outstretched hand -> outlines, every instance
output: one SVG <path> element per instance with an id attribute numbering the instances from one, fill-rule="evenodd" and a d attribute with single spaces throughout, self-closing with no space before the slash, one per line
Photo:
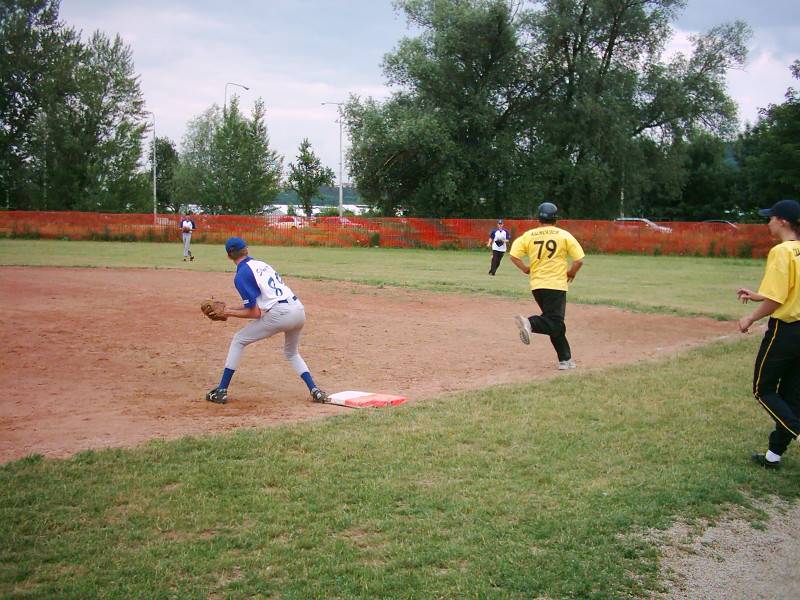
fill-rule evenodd
<path id="1" fill-rule="evenodd" d="M 755 302 L 764 301 L 765 297 L 749 289 L 745 288 L 740 288 L 737 292 L 737 297 L 741 302 L 745 304 L 751 300 Z"/>

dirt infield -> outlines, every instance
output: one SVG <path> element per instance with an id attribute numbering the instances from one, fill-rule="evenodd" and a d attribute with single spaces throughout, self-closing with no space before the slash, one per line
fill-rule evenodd
<path id="1" fill-rule="evenodd" d="M 199 311 L 199 299 L 210 294 L 236 302 L 231 273 L 203 273 L 183 271 L 38 268 L 0 268 L 0 385 L 8 392 L 0 405 L 0 463 L 36 453 L 59 458 L 84 449 L 135 445 L 154 437 L 171 438 L 341 414 L 350 409 L 310 403 L 307 391 L 283 357 L 281 336 L 249 346 L 231 387 L 229 405 L 205 403 L 202 395 L 218 382 L 230 339 L 243 322 L 210 323 Z M 523 289 L 518 300 L 368 287 L 352 284 L 294 280 L 289 282 L 306 307 L 307 319 L 300 350 L 320 386 L 332 392 L 348 389 L 404 394 L 414 402 L 446 392 L 574 374 L 555 370 L 555 356 L 547 338 L 537 338 L 530 347 L 528 363 L 519 362 L 520 344 L 512 316 L 534 310 Z M 628 312 L 610 308 L 569 305 L 567 317 L 571 344 L 580 371 L 656 357 L 734 333 L 733 323 Z"/>

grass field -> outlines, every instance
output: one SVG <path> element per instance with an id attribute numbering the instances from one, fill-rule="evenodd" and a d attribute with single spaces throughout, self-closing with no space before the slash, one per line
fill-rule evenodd
<path id="1" fill-rule="evenodd" d="M 323 421 L 170 442 L 155 441 L 133 450 L 87 451 L 63 461 L 34 456 L 0 467 L 0 597 L 18 598 L 550 598 L 610 599 L 643 597 L 658 586 L 658 548 L 643 534 L 652 528 L 665 529 L 679 519 L 691 522 L 720 515 L 733 505 L 744 506 L 755 522 L 764 516 L 750 506 L 751 499 L 773 494 L 792 501 L 800 496 L 800 459 L 790 450 L 780 472 L 755 469 L 747 461 L 750 450 L 763 448 L 771 423 L 748 393 L 758 334 L 658 361 L 516 386 L 493 387 L 383 411 L 351 413 Z M 571 297 L 590 302 L 630 303 L 641 308 L 734 317 L 741 312 L 730 291 L 742 284 L 757 285 L 763 265 L 757 261 L 591 256 Z M 526 282 L 505 262 L 497 278 L 487 281 L 488 254 L 464 252 L 255 248 L 253 254 L 265 257 L 286 274 L 430 288 L 516 295 Z M 211 269 L 227 268 L 219 248 L 197 246 L 198 262 L 183 265 L 177 247 L 166 245 L 1 241 L 0 263 Z M 647 294 L 637 288 L 642 280 L 654 284 Z"/>
<path id="2" fill-rule="evenodd" d="M 569 301 L 685 315 L 701 315 L 724 319 L 737 319 L 743 312 L 734 295 L 739 286 L 757 287 L 763 272 L 763 260 L 625 255 L 593 255 L 587 257 L 585 266 L 570 290 Z M 250 254 L 269 262 L 284 276 L 354 281 L 372 285 L 390 285 L 432 290 L 519 296 L 527 294 L 526 277 L 505 258 L 495 278 L 487 275 L 490 258 L 489 252 L 354 248 L 264 247 L 253 246 Z M 185 268 L 195 270 L 233 270 L 221 246 L 193 245 L 196 262 L 184 263 L 181 259 L 181 247 L 176 244 L 47 241 L 41 240 L 0 240 L 0 264 L 97 267 Z"/>

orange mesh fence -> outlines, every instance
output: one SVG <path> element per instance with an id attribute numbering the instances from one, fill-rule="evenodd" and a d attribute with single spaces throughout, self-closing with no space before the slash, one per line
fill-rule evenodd
<path id="1" fill-rule="evenodd" d="M 194 215 L 197 230 L 193 234 L 193 243 L 222 243 L 228 236 L 237 235 L 256 245 L 332 246 L 337 247 L 367 246 L 450 249 L 483 247 L 495 225 L 495 220 L 467 219 L 373 218 L 352 216 L 307 218 L 291 216 Z M 774 243 L 762 225 L 731 225 L 723 223 L 700 223 L 674 222 L 657 224 L 669 228 L 669 232 L 659 231 L 643 223 L 585 220 L 562 220 L 557 224 L 571 232 L 588 253 L 622 253 L 707 256 L 764 257 Z M 0 236 L 11 237 L 85 240 L 148 241 L 180 241 L 179 215 L 127 214 L 7 211 L 0 213 Z M 514 239 L 528 229 L 540 225 L 536 220 L 506 220 L 505 225 Z"/>

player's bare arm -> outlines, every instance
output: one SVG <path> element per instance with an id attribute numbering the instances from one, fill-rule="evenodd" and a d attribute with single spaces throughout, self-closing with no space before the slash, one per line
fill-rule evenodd
<path id="1" fill-rule="evenodd" d="M 766 297 L 751 290 L 746 288 L 740 288 L 737 292 L 737 296 L 742 303 L 747 303 L 748 301 L 761 302 L 767 299 Z"/>
<path id="2" fill-rule="evenodd" d="M 566 274 L 568 282 L 572 282 L 576 275 L 583 265 L 583 259 L 575 260 Z"/>
<path id="3" fill-rule="evenodd" d="M 511 255 L 510 259 L 515 266 L 521 271 L 525 274 L 530 274 L 530 269 L 521 259 Z"/>
<path id="4" fill-rule="evenodd" d="M 760 305 L 749 315 L 743 317 L 739 320 L 738 325 L 740 332 L 747 333 L 752 324 L 765 317 L 770 315 L 782 305 L 780 303 L 761 296 Z"/>

